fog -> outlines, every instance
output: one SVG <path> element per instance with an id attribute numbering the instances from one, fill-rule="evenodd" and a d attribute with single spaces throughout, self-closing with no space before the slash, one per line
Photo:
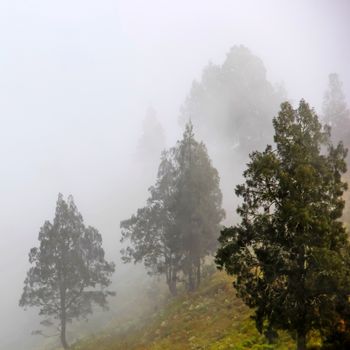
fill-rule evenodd
<path id="1" fill-rule="evenodd" d="M 150 108 L 154 108 L 156 116 L 164 131 L 166 145 L 171 147 L 183 132 L 179 120 L 179 112 L 194 79 L 200 80 L 202 69 L 210 62 L 221 65 L 232 45 L 244 45 L 264 61 L 269 82 L 284 85 L 288 99 L 295 103 L 303 98 L 320 111 L 329 72 L 337 72 L 344 84 L 344 90 L 349 102 L 350 90 L 349 64 L 350 60 L 350 4 L 347 0 L 279 1 L 127 1 L 86 1 L 2 0 L 0 4 L 0 171 L 1 175 L 0 192 L 0 267 L 1 273 L 0 308 L 1 312 L 0 349 L 23 349 L 23 344 L 36 346 L 30 333 L 37 319 L 34 310 L 23 311 L 18 304 L 27 270 L 29 249 L 37 244 L 38 232 L 45 220 L 52 220 L 58 193 L 72 194 L 85 222 L 97 228 L 102 234 L 107 257 L 115 262 L 117 274 L 132 268 L 123 266 L 119 258 L 120 222 L 144 204 L 147 197 L 147 188 L 154 183 L 160 154 L 156 154 L 148 161 L 138 155 L 144 120 Z M 224 192 L 228 221 L 235 212 L 228 199 L 232 195 L 237 175 L 232 175 L 232 193 Z M 123 282 L 119 279 L 115 284 L 116 291 Z"/>

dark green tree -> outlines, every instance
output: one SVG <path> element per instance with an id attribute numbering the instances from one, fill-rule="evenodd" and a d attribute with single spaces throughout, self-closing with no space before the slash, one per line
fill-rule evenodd
<path id="1" fill-rule="evenodd" d="M 48 317 L 42 324 L 51 325 L 57 320 L 61 343 L 64 349 L 68 348 L 66 337 L 66 324 L 76 318 L 84 318 L 93 311 L 91 305 L 96 304 L 104 308 L 107 308 L 107 296 L 115 294 L 105 289 L 111 284 L 110 277 L 114 271 L 114 264 L 106 261 L 104 257 L 104 251 L 102 247 L 102 237 L 95 228 L 84 225 L 82 217 L 78 210 L 71 195 L 66 202 L 60 193 L 57 202 L 55 217 L 52 223 L 46 220 L 39 233 L 39 247 L 31 248 L 28 261 L 33 265 L 29 270 L 25 279 L 23 292 L 19 304 L 23 307 L 33 306 L 39 308 L 39 314 Z"/>
<path id="2" fill-rule="evenodd" d="M 298 109 L 294 110 L 289 103 L 283 103 L 278 116 L 273 120 L 276 148 L 269 146 L 262 152 L 253 152 L 250 156 L 250 161 L 244 174 L 245 183 L 236 187 L 236 194 L 244 200 L 237 210 L 242 219 L 238 225 L 222 230 L 220 238 L 221 246 L 217 252 L 216 261 L 219 267 L 236 276 L 234 284 L 238 294 L 248 306 L 255 309 L 256 326 L 259 332 L 283 329 L 296 336 L 298 350 L 306 349 L 307 336 L 311 329 L 320 330 L 333 326 L 338 314 L 338 296 L 349 294 L 349 265 L 347 261 L 348 243 L 346 231 L 340 219 L 344 206 L 343 193 L 348 185 L 342 181 L 341 176 L 346 170 L 345 158 L 347 152 L 340 142 L 335 148 L 330 141 L 330 128 L 322 128 L 317 116 L 305 101 L 301 101 Z"/>
<path id="3" fill-rule="evenodd" d="M 339 78 L 337 74 L 334 73 L 329 75 L 329 79 L 328 88 L 324 96 L 323 107 L 323 117 L 325 122 L 331 127 L 332 131 L 332 139 L 334 142 L 338 142 L 342 141 L 346 147 L 350 147 L 350 111 L 347 106 L 345 96 L 342 89 L 342 83 Z"/>
<path id="4" fill-rule="evenodd" d="M 172 294 L 176 294 L 176 285 L 180 274 L 188 276 L 188 289 L 193 290 L 200 284 L 201 267 L 204 257 L 215 251 L 217 244 L 217 239 L 220 228 L 220 223 L 224 216 L 224 212 L 221 208 L 222 195 L 219 187 L 219 177 L 209 158 L 204 144 L 196 142 L 194 138 L 192 124 L 188 123 L 183 138 L 176 146 L 163 153 L 155 186 L 150 188 L 150 196 L 145 207 L 140 209 L 129 219 L 121 222 L 122 234 L 122 242 L 129 239 L 132 245 L 122 250 L 124 262 L 138 262 L 142 261 L 151 273 L 165 274 L 167 283 Z"/>

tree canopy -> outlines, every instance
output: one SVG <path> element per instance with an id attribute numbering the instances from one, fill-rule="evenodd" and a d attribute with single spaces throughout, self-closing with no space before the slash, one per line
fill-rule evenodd
<path id="1" fill-rule="evenodd" d="M 96 304 L 102 307 L 107 307 L 107 296 L 115 294 L 105 288 L 111 284 L 110 277 L 114 271 L 114 264 L 106 261 L 104 255 L 104 251 L 102 247 L 102 238 L 99 232 L 93 227 L 84 225 L 83 219 L 74 202 L 73 197 L 69 196 L 67 201 L 59 194 L 53 223 L 46 221 L 39 231 L 39 247 L 31 248 L 29 256 L 29 261 L 32 266 L 29 270 L 25 279 L 23 292 L 19 304 L 23 307 L 34 306 L 39 307 L 39 314 L 48 317 L 43 323 L 51 326 L 54 320 L 58 320 L 62 346 L 66 349 L 68 345 L 66 338 L 66 324 L 76 318 L 85 317 L 93 311 L 92 305 Z"/>
<path id="2" fill-rule="evenodd" d="M 344 226 L 340 220 L 344 206 L 343 193 L 348 185 L 342 181 L 342 175 L 346 170 L 345 156 L 347 152 L 342 143 L 333 146 L 330 140 L 330 131 L 328 127 L 323 128 L 314 112 L 303 99 L 296 110 L 288 103 L 283 103 L 277 117 L 273 120 L 276 148 L 269 146 L 262 152 L 253 152 L 250 156 L 250 161 L 244 173 L 245 183 L 236 187 L 236 193 L 243 201 L 237 210 L 241 218 L 241 222 L 235 226 L 226 228 L 221 232 L 219 249 L 215 258 L 219 267 L 236 276 L 234 286 L 247 305 L 255 309 L 256 325 L 259 331 L 286 330 L 297 337 L 298 349 L 305 349 L 307 334 L 313 329 L 318 330 L 333 327 L 338 314 L 339 299 L 346 300 L 349 293 L 349 249 L 348 238 Z"/>

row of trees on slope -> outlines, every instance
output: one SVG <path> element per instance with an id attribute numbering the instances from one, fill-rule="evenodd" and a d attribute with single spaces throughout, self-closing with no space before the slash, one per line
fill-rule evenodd
<path id="1" fill-rule="evenodd" d="M 331 329 L 331 323 L 339 319 L 348 319 L 349 272 L 347 235 L 340 220 L 344 204 L 342 194 L 346 187 L 340 178 L 345 171 L 345 151 L 343 145 L 331 146 L 329 129 L 323 129 L 317 117 L 304 101 L 296 111 L 287 103 L 283 104 L 279 115 L 274 121 L 276 147 L 268 146 L 264 152 L 253 152 L 245 174 L 246 183 L 237 187 L 236 193 L 244 202 L 237 210 L 242 219 L 240 225 L 222 230 L 217 258 L 218 265 L 237 277 L 235 284 L 238 292 L 248 305 L 255 308 L 258 329 L 272 335 L 277 329 L 286 329 L 297 336 L 299 349 L 304 349 L 307 333 L 313 329 Z M 218 171 L 213 167 L 204 144 L 195 141 L 192 123 L 188 123 L 182 139 L 173 147 L 162 153 L 156 184 L 149 189 L 150 194 L 145 206 L 129 219 L 121 223 L 122 241 L 130 245 L 122 251 L 124 262 L 143 262 L 151 274 L 163 274 L 172 294 L 176 295 L 178 282 L 183 281 L 190 292 L 200 284 L 202 265 L 206 257 L 216 252 L 221 221 L 224 217 Z M 85 226 L 71 196 L 66 202 L 60 194 L 53 223 L 45 222 L 39 233 L 39 247 L 31 249 L 29 257 L 32 266 L 27 275 L 20 305 L 39 307 L 40 314 L 48 318 L 42 324 L 50 325 L 57 321 L 63 347 L 68 348 L 65 326 L 75 318 L 84 317 L 91 313 L 93 303 L 106 307 L 114 264 L 105 261 L 101 236 L 95 228 Z M 210 141 L 221 140 L 222 151 L 228 150 L 226 157 L 235 149 L 246 154 L 268 142 L 272 134 L 271 119 L 284 93 L 273 88 L 266 79 L 265 70 L 260 60 L 243 47 L 233 47 L 222 66 L 210 65 L 204 70 L 201 83 L 195 83 L 182 111 L 182 120 L 192 119 L 197 126 L 201 136 Z M 332 140 L 336 143 L 343 139 L 346 146 L 350 145 L 350 115 L 338 76 L 334 74 L 329 76 L 329 87 L 324 98 L 323 119 L 332 129 Z"/>
<path id="2" fill-rule="evenodd" d="M 219 175 L 209 159 L 205 145 L 196 141 L 194 137 L 192 124 L 188 123 L 182 139 L 172 148 L 163 152 L 155 185 L 149 189 L 150 195 L 146 207 L 139 209 L 135 215 L 121 223 L 123 242 L 129 238 L 131 245 L 124 250 L 122 259 L 126 262 L 133 261 L 143 261 L 150 273 L 164 274 L 171 293 L 175 295 L 177 291 L 177 282 L 186 278 L 188 290 L 192 291 L 198 287 L 201 277 L 201 266 L 205 257 L 214 253 L 217 247 L 217 238 L 224 212 L 221 206 L 222 196 L 219 186 Z M 53 222 L 46 221 L 39 231 L 39 247 L 31 248 L 29 256 L 30 268 L 25 279 L 23 292 L 19 304 L 23 307 L 38 307 L 40 315 L 45 317 L 41 324 L 57 330 L 64 350 L 69 348 L 66 336 L 67 325 L 74 319 L 86 318 L 88 314 L 92 313 L 94 304 L 106 308 L 108 296 L 115 294 L 107 288 L 111 283 L 111 276 L 115 269 L 114 264 L 105 260 L 101 234 L 91 226 L 86 227 L 72 197 L 68 197 L 67 202 L 59 193 Z M 35 332 L 47 336 L 52 336 L 57 334 L 45 334 L 40 331 Z"/>
<path id="3" fill-rule="evenodd" d="M 345 203 L 343 197 L 347 184 L 341 179 L 346 171 L 346 161 L 347 151 L 342 142 L 336 143 L 338 135 L 331 137 L 331 124 L 340 126 L 331 119 L 323 126 L 315 113 L 303 99 L 296 110 L 287 102 L 283 103 L 277 117 L 273 119 L 275 147 L 268 145 L 263 152 L 252 152 L 244 175 L 246 182 L 236 187 L 236 195 L 242 198 L 242 204 L 236 209 L 242 220 L 238 225 L 221 230 L 220 245 L 216 255 L 216 263 L 236 278 L 234 284 L 239 296 L 254 310 L 257 329 L 265 334 L 272 340 L 280 329 L 286 330 L 297 339 L 297 349 L 306 350 L 307 336 L 313 330 L 319 331 L 325 340 L 336 342 L 337 324 L 345 320 L 344 327 L 350 331 L 350 305 L 348 300 L 350 293 L 350 249 L 347 232 L 341 220 Z M 221 207 L 221 197 L 217 172 L 211 165 L 204 146 L 193 139 L 192 123 L 188 123 L 182 140 L 176 146 L 163 154 L 155 186 L 150 188 L 150 196 L 145 207 L 138 210 L 136 215 L 121 223 L 123 241 L 130 240 L 131 245 L 123 251 L 124 262 L 143 261 L 151 273 L 164 274 L 171 292 L 176 295 L 176 283 L 185 276 L 188 290 L 192 290 L 199 285 L 201 261 L 215 249 L 215 237 L 218 233 L 223 214 Z M 338 334 L 337 346 L 344 346 Z M 335 99 L 329 99 L 328 103 L 333 103 Z M 344 112 L 342 122 L 346 123 Z"/>
<path id="4" fill-rule="evenodd" d="M 200 283 L 201 273 L 201 266 L 205 258 L 216 250 L 218 233 L 220 229 L 220 223 L 224 217 L 224 212 L 221 207 L 222 195 L 219 186 L 219 176 L 217 170 L 213 167 L 204 144 L 195 140 L 191 121 L 186 126 L 182 140 L 178 141 L 175 147 L 163 152 L 155 185 L 149 188 L 150 195 L 145 207 L 138 209 L 136 214 L 129 219 L 121 222 L 122 236 L 122 242 L 130 241 L 131 245 L 121 251 L 125 262 L 138 262 L 143 261 L 151 274 L 164 274 L 171 293 L 176 296 L 177 290 L 177 282 L 186 278 L 186 284 L 189 291 L 195 290 Z"/>

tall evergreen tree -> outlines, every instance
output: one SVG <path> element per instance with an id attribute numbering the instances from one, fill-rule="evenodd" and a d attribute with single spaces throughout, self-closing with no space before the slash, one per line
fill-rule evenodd
<path id="1" fill-rule="evenodd" d="M 85 317 L 92 312 L 92 305 L 96 304 L 102 307 L 107 307 L 107 296 L 115 294 L 105 289 L 111 284 L 110 276 L 114 271 L 114 264 L 106 261 L 104 257 L 104 251 L 102 247 L 102 237 L 95 228 L 84 225 L 82 217 L 74 203 L 73 197 L 69 196 L 66 202 L 60 193 L 57 202 L 55 217 L 53 223 L 46 221 L 40 230 L 39 236 L 40 246 L 30 249 L 29 260 L 33 266 L 29 269 L 24 284 L 24 289 L 19 303 L 21 307 L 35 306 L 40 308 L 39 314 L 49 318 L 42 323 L 50 326 L 56 318 L 59 323 L 60 337 L 63 348 L 67 350 L 66 329 L 67 323 L 76 318 Z"/>
<path id="2" fill-rule="evenodd" d="M 150 190 L 150 196 L 145 207 L 138 210 L 136 215 L 127 220 L 121 222 L 122 234 L 122 241 L 130 240 L 131 245 L 122 251 L 124 262 L 138 262 L 142 260 L 151 273 L 165 274 L 170 291 L 174 294 L 176 293 L 176 284 L 180 273 L 188 277 L 188 289 L 193 290 L 200 284 L 201 265 L 205 256 L 213 252 L 216 248 L 217 237 L 220 229 L 219 225 L 224 215 L 221 205 L 222 197 L 219 187 L 219 175 L 211 163 L 204 144 L 198 142 L 194 139 L 192 123 L 188 123 L 183 138 L 176 146 L 163 153 L 156 183 Z"/>
<path id="3" fill-rule="evenodd" d="M 301 101 L 298 109 L 294 110 L 289 103 L 282 104 L 280 113 L 273 121 L 275 136 L 276 150 L 269 146 L 262 152 L 253 152 L 250 156 L 250 162 L 244 174 L 245 183 L 236 187 L 236 194 L 244 200 L 237 210 L 242 219 L 238 225 L 222 230 L 220 240 L 221 246 L 218 250 L 216 260 L 219 267 L 236 276 L 234 286 L 247 305 L 255 309 L 255 319 L 258 330 L 284 329 L 296 336 L 298 350 L 305 350 L 308 332 L 313 329 L 319 330 L 332 326 L 337 314 L 337 298 L 341 295 L 349 295 L 349 272 L 346 254 L 349 248 L 346 231 L 340 219 L 344 205 L 342 195 L 347 186 L 340 177 L 346 170 L 345 158 L 347 153 L 341 142 L 335 147 L 331 144 L 329 128 L 322 129 L 317 116 L 305 101 Z"/>
<path id="4" fill-rule="evenodd" d="M 222 196 L 219 186 L 219 176 L 217 170 L 212 166 L 204 143 L 198 143 L 194 137 L 192 122 L 188 122 L 182 140 L 178 142 L 175 151 L 175 157 L 178 170 L 175 195 L 176 206 L 174 211 L 177 228 L 180 231 L 184 256 L 183 267 L 183 271 L 188 277 L 188 286 L 189 290 L 193 290 L 200 285 L 201 268 L 202 259 L 216 250 L 218 233 L 220 230 L 220 223 L 224 217 L 224 212 L 221 208 Z"/>

